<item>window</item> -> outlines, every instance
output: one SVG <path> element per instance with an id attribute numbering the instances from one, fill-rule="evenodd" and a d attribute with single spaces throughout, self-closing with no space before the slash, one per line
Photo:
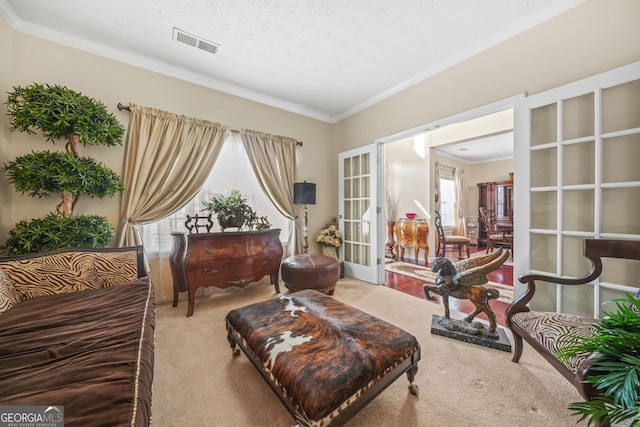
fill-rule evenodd
<path id="1" fill-rule="evenodd" d="M 239 190 L 259 216 L 267 216 L 272 228 L 277 228 L 281 229 L 280 239 L 286 243 L 290 221 L 280 213 L 264 193 L 254 173 L 239 136 L 236 134 L 232 134 L 225 142 L 218 158 L 209 176 L 203 185 L 201 191 L 188 203 L 178 211 L 166 218 L 159 221 L 142 226 L 141 231 L 143 241 L 147 254 L 169 253 L 172 245 L 171 232 L 187 232 L 185 225 L 186 215 L 207 214 L 202 211 L 203 206 L 202 202 L 220 194 L 228 195 L 231 190 Z M 211 231 L 221 231 L 214 217 L 214 226 Z"/>
<path id="2" fill-rule="evenodd" d="M 451 179 L 440 178 L 439 182 L 440 194 L 440 214 L 443 227 L 451 227 L 455 225 L 454 217 L 455 195 L 455 190 L 454 181 Z"/>

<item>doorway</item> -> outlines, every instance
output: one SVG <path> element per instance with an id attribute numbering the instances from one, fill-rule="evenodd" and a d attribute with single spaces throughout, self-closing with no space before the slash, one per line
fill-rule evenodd
<path id="1" fill-rule="evenodd" d="M 463 216 L 472 221 L 477 221 L 478 211 L 478 182 L 506 180 L 513 171 L 513 109 L 515 102 L 523 96 L 516 96 L 397 134 L 377 141 L 382 146 L 378 186 L 382 189 L 382 210 L 385 215 L 384 223 L 394 217 L 403 218 L 409 213 L 425 219 L 429 226 L 428 244 L 430 249 L 429 258 L 434 257 L 435 243 L 435 229 L 431 215 L 435 208 L 435 162 L 465 170 Z M 391 233 L 381 233 L 379 238 L 380 252 L 389 255 L 388 246 Z M 405 257 L 417 257 L 412 248 L 404 251 Z M 395 202 L 396 210 L 389 209 L 390 204 Z"/>

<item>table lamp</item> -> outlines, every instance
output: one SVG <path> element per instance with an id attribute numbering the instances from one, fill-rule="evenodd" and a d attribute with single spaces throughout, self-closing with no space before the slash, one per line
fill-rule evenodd
<path id="1" fill-rule="evenodd" d="M 300 183 L 294 183 L 294 204 L 299 205 L 304 205 L 303 237 L 303 253 L 307 255 L 309 246 L 308 241 L 308 212 L 307 205 L 314 205 L 316 202 L 316 184 L 304 182 Z"/>

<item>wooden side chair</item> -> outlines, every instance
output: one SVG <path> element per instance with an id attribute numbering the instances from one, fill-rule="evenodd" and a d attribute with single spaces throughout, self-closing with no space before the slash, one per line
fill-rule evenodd
<path id="1" fill-rule="evenodd" d="M 509 248 L 512 252 L 513 236 L 509 235 L 505 232 L 496 231 L 495 218 L 495 214 L 491 211 L 487 211 L 484 207 L 480 207 L 479 210 L 480 217 L 484 224 L 487 235 L 487 248 L 486 252 L 487 254 L 495 248 L 504 246 Z"/>
<path id="2" fill-rule="evenodd" d="M 597 239 L 585 239 L 584 244 L 584 254 L 592 263 L 592 270 L 582 278 L 571 278 L 539 274 L 530 274 L 519 277 L 519 281 L 527 285 L 526 291 L 509 306 L 505 314 L 506 323 L 514 337 L 514 350 L 512 361 L 516 363 L 520 360 L 523 349 L 523 340 L 539 353 L 559 372 L 574 385 L 585 401 L 597 398 L 599 392 L 591 384 L 583 382 L 587 376 L 602 373 L 590 371 L 593 354 L 582 353 L 576 354 L 566 365 L 555 356 L 557 351 L 568 344 L 563 338 L 567 335 L 593 335 L 592 326 L 596 319 L 589 317 L 566 313 L 532 311 L 528 305 L 534 295 L 537 286 L 575 286 L 588 284 L 600 276 L 602 269 L 602 258 L 612 258 L 640 260 L 640 241 Z"/>
<path id="3" fill-rule="evenodd" d="M 453 235 L 446 235 L 442 226 L 441 217 L 438 211 L 435 211 L 435 224 L 437 233 L 436 238 L 437 247 L 436 252 L 436 256 L 441 257 L 445 257 L 447 245 L 458 248 L 459 259 L 462 259 L 462 248 L 465 247 L 467 258 L 470 258 L 470 249 L 471 241 L 467 236 Z"/>

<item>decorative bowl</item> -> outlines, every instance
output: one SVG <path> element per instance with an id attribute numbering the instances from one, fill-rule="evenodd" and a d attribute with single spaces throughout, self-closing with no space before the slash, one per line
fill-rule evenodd
<path id="1" fill-rule="evenodd" d="M 406 217 L 409 219 L 414 219 L 416 217 L 416 213 L 405 213 Z"/>

